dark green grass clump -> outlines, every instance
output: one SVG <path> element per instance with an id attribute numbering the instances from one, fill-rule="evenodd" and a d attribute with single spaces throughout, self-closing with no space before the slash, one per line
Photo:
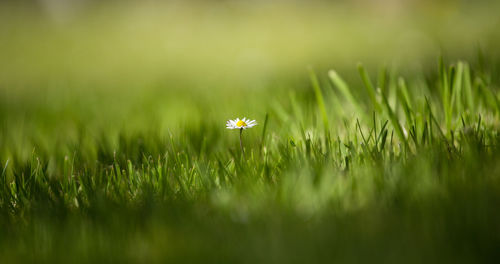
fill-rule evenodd
<path id="1" fill-rule="evenodd" d="M 362 65 L 358 65 L 359 81 L 346 82 L 335 70 L 318 76 L 311 70 L 311 87 L 279 92 L 281 100 L 262 99 L 258 126 L 244 132 L 245 156 L 239 151 L 238 134 L 223 130 L 225 121 L 210 117 L 195 121 L 190 120 L 178 128 L 163 130 L 153 125 L 156 117 L 138 118 L 140 125 L 117 126 L 105 116 L 95 121 L 90 113 L 97 111 L 92 104 L 72 105 L 49 110 L 43 104 L 26 106 L 23 111 L 4 101 L 0 114 L 6 120 L 0 126 L 0 157 L 3 163 L 0 179 L 0 257 L 3 264 L 18 261 L 38 262 L 172 262 L 315 263 L 325 261 L 398 263 L 447 262 L 452 263 L 493 262 L 500 257 L 500 138 L 498 132 L 500 108 L 498 96 L 498 68 L 479 65 L 472 70 L 468 63 L 460 62 L 447 66 L 441 61 L 436 71 L 403 77 L 393 69 L 381 68 L 375 80 Z M 59 123 L 49 119 L 66 112 Z M 264 98 L 270 91 L 260 91 L 256 97 Z"/>

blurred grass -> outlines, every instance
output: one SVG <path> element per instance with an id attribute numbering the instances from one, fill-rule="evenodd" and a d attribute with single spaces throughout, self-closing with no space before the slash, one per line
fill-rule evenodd
<path id="1" fill-rule="evenodd" d="M 497 249 L 500 242 L 500 183 L 498 147 L 500 64 L 496 47 L 499 41 L 497 3 L 459 1 L 394 3 L 358 1 L 354 3 L 294 2 L 249 3 L 244 1 L 196 2 L 92 3 L 62 12 L 24 3 L 0 4 L 0 151 L 0 262 L 202 262 L 295 263 L 314 262 L 449 263 L 494 262 L 499 256 Z M 239 116 L 258 120 L 260 126 L 243 132 L 247 158 L 240 157 L 237 132 L 224 129 L 225 120 Z"/>

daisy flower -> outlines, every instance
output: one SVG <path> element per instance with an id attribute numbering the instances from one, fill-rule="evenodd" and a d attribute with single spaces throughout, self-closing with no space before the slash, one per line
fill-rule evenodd
<path id="1" fill-rule="evenodd" d="M 258 124 L 255 120 L 246 119 L 246 118 L 241 119 L 241 120 L 238 118 L 234 120 L 228 120 L 226 124 L 226 128 L 229 129 L 239 129 L 240 131 L 239 135 L 241 152 L 242 152 L 242 157 L 244 157 L 245 156 L 242 139 L 242 133 L 244 129 L 250 128 Z"/>
<path id="2" fill-rule="evenodd" d="M 250 128 L 258 124 L 257 123 L 255 120 L 252 120 L 244 118 L 240 120 L 238 117 L 237 119 L 233 120 L 228 120 L 226 124 L 226 128 L 229 129 L 245 129 Z"/>

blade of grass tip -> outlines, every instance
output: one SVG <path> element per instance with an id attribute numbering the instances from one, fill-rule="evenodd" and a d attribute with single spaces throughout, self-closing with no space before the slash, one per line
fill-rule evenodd
<path id="1" fill-rule="evenodd" d="M 433 114 L 431 108 L 430 104 L 426 95 L 425 98 L 426 103 L 429 113 L 430 118 L 434 123 L 435 124 L 438 131 L 441 137 L 447 142 L 447 139 L 445 135 L 442 131 L 439 125 L 439 124 Z M 432 131 L 432 125 L 431 127 L 431 133 Z"/>
<path id="2" fill-rule="evenodd" d="M 418 112 L 421 114 L 417 115 L 416 116 L 413 112 L 412 114 L 413 119 L 413 124 L 417 131 L 417 134 L 420 138 L 422 135 L 423 132 L 424 134 L 425 122 L 425 110 Z"/>
<path id="3" fill-rule="evenodd" d="M 375 140 L 374 135 L 374 128 L 372 128 L 369 130 L 369 134 L 367 140 L 368 142 L 373 139 L 374 140 Z"/>
<path id="4" fill-rule="evenodd" d="M 402 128 L 396 115 L 389 105 L 387 98 L 384 93 L 381 93 L 382 97 L 383 105 L 384 103 L 388 116 L 389 114 L 389 119 L 391 122 L 399 138 L 404 144 L 407 149 L 408 147 L 408 143 L 403 131 L 403 128 Z"/>
<path id="5" fill-rule="evenodd" d="M 464 90 L 467 107 L 470 113 L 474 116 L 475 114 L 475 100 L 474 95 L 472 92 L 472 88 L 470 74 L 470 69 L 468 63 L 464 63 L 464 69 L 463 73 L 464 83 Z"/>
<path id="6" fill-rule="evenodd" d="M 2 176 L 3 177 L 6 173 L 7 168 L 10 160 L 8 158 L 2 171 L 1 177 Z"/>
<path id="7" fill-rule="evenodd" d="M 378 102 L 376 98 L 376 92 L 374 87 L 362 63 L 358 63 L 357 67 L 367 92 L 374 107 L 377 111 L 381 110 L 380 104 Z"/>
<path id="8" fill-rule="evenodd" d="M 464 133 L 467 128 L 467 126 L 463 116 L 461 116 L 462 129 L 463 130 L 459 131 L 460 136 L 463 138 L 465 137 Z"/>
<path id="9" fill-rule="evenodd" d="M 377 147 L 377 148 L 379 152 L 379 153 L 383 151 L 384 151 L 386 143 L 387 136 L 388 134 L 388 130 L 382 130 L 380 136 L 381 134 L 381 138 L 380 143 Z"/>
<path id="10" fill-rule="evenodd" d="M 328 138 L 328 134 L 329 124 L 326 108 L 324 102 L 323 95 L 320 86 L 319 81 L 314 71 L 310 68 L 309 70 L 310 78 L 315 94 L 317 103 L 320 110 L 324 127 L 325 137 L 325 139 Z"/>
<path id="11" fill-rule="evenodd" d="M 421 138 L 421 145 L 425 145 L 427 141 L 428 131 L 428 125 L 426 121 L 423 126 L 423 128 Z"/>
<path id="12" fill-rule="evenodd" d="M 463 111 L 463 104 L 462 102 L 463 98 L 462 89 L 463 69 L 463 64 L 462 62 L 458 62 L 455 73 L 454 77 L 453 86 L 454 102 L 455 100 L 456 104 L 457 113 L 461 114 Z"/>
<path id="13" fill-rule="evenodd" d="M 386 120 L 381 127 L 380 132 L 377 139 L 377 142 L 380 142 L 382 134 L 385 131 L 387 131 L 386 127 L 389 121 L 387 120 Z"/>
<path id="14" fill-rule="evenodd" d="M 476 134 L 479 133 L 480 130 L 481 120 L 482 122 L 481 118 L 481 114 L 479 114 L 478 121 L 477 120 L 476 132 L 475 130 Z"/>
<path id="15" fill-rule="evenodd" d="M 456 66 L 454 65 L 450 65 L 448 69 L 448 77 L 450 92 L 450 107 L 453 114 L 455 99 L 455 94 L 456 90 L 452 89 L 454 88 L 454 84 L 456 73 Z"/>
<path id="16" fill-rule="evenodd" d="M 403 105 L 403 109 L 407 120 L 407 124 L 410 124 L 414 122 L 412 107 L 409 98 L 408 92 L 405 81 L 402 77 L 398 77 L 398 87 L 399 87 L 397 95 L 402 103 Z"/>
<path id="17" fill-rule="evenodd" d="M 331 90 L 325 90 L 325 96 L 327 97 L 327 101 L 329 98 L 330 100 L 329 104 L 332 105 L 333 115 L 336 116 L 346 116 L 346 110 L 340 100 L 340 97 L 334 88 L 330 81 Z M 351 110 L 347 110 L 347 112 L 352 112 Z"/>
<path id="18" fill-rule="evenodd" d="M 387 90 L 385 94 L 387 99 L 389 103 L 393 109 L 393 112 L 397 113 L 400 112 L 399 108 L 401 107 L 401 103 L 399 102 L 398 91 L 398 86 L 396 85 L 391 85 Z M 380 94 L 381 90 L 379 87 L 378 88 L 377 86 L 377 90 Z"/>
<path id="19" fill-rule="evenodd" d="M 358 130 L 362 138 L 363 142 L 365 145 L 366 146 L 368 147 L 368 141 L 365 137 L 360 125 L 359 120 L 360 119 L 356 119 L 356 127 Z"/>
<path id="20" fill-rule="evenodd" d="M 417 149 L 420 147 L 420 144 L 418 140 L 417 130 L 415 126 L 416 125 L 412 125 L 409 129 L 409 138 L 411 138 L 413 140 L 414 144 Z"/>
<path id="21" fill-rule="evenodd" d="M 355 109 L 358 113 L 362 113 L 364 112 L 357 100 L 355 99 L 350 91 L 350 89 L 346 83 L 338 74 L 335 70 L 329 70 L 328 75 L 330 80 L 333 84 L 341 93 L 344 97 Z"/>
<path id="22" fill-rule="evenodd" d="M 412 102 L 411 102 L 407 87 L 406 83 L 403 77 L 399 77 L 398 80 L 398 86 L 400 90 L 402 97 L 401 99 L 408 105 L 410 109 L 413 109 Z"/>
<path id="23" fill-rule="evenodd" d="M 311 145 L 310 147 L 311 142 L 308 139 L 305 133 L 303 126 L 303 124 L 300 124 L 300 131 L 304 144 L 305 144 L 306 156 L 309 157 L 310 155 Z"/>
<path id="24" fill-rule="evenodd" d="M 4 188 L 7 188 L 7 182 L 6 171 L 9 163 L 9 159 L 7 159 L 7 160 L 1 174 L 2 182 L 3 180 L 2 184 L 6 187 Z"/>
<path id="25" fill-rule="evenodd" d="M 450 90 L 448 82 L 448 77 L 447 72 L 444 65 L 443 58 L 444 57 L 440 56 L 439 61 L 439 69 L 440 83 L 440 87 L 442 98 L 443 109 L 445 114 L 445 122 L 448 130 L 451 126 L 451 116 L 450 95 Z"/>
<path id="26" fill-rule="evenodd" d="M 387 70 L 387 68 L 384 64 L 384 66 L 380 68 L 377 80 L 377 87 L 379 87 L 380 88 L 382 92 L 386 92 L 386 88 L 387 76 L 388 75 Z"/>
<path id="27" fill-rule="evenodd" d="M 262 151 L 264 146 L 266 133 L 267 132 L 267 128 L 269 115 L 270 114 L 266 113 L 264 122 L 263 127 L 261 138 L 260 151 Z"/>
<path id="28" fill-rule="evenodd" d="M 362 132 L 361 126 L 359 122 L 359 119 L 356 119 L 356 126 L 360 134 L 363 141 L 362 148 L 366 151 L 368 151 L 370 155 L 371 155 L 374 160 L 375 158 L 375 156 L 372 150 L 370 150 L 369 145 L 368 143 L 369 139 L 367 140 L 364 135 L 363 130 Z"/>

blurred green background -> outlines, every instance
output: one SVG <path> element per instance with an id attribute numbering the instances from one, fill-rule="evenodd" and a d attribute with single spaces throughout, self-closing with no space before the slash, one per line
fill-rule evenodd
<path id="1" fill-rule="evenodd" d="M 374 73 L 379 66 L 403 68 L 402 73 L 428 72 L 436 68 L 438 55 L 442 55 L 449 59 L 466 59 L 477 61 L 480 51 L 485 52 L 487 58 L 497 58 L 500 20 L 497 14 L 500 4 L 496 1 L 362 1 L 127 1 L 42 0 L 38 1 L 7 1 L 0 4 L 0 103 L 2 119 L 15 132 L 16 122 L 33 121 L 24 123 L 25 129 L 45 129 L 52 133 L 60 131 L 60 126 L 70 126 L 77 120 L 92 129 L 93 124 L 119 129 L 124 126 L 142 129 L 152 124 L 162 130 L 208 118 L 222 122 L 239 114 L 262 119 L 269 105 L 286 97 L 290 89 L 308 89 L 307 67 L 314 67 L 320 74 L 331 68 L 338 70 L 350 81 L 360 84 L 353 70 L 360 60 Z M 26 146 L 28 154 L 33 146 Z"/>
<path id="2" fill-rule="evenodd" d="M 0 184 L 0 262 L 164 262 L 222 262 L 315 263 L 330 259 L 355 263 L 377 260 L 384 263 L 461 262 L 493 261 L 498 258 L 500 182 L 498 139 L 500 11 L 500 1 L 363 0 L 349 1 L 245 1 L 241 0 L 173 1 L 22 0 L 0 2 L 0 161 L 3 169 Z M 360 138 L 354 118 L 362 120 L 358 130 L 370 130 L 372 105 L 355 68 L 362 61 L 372 79 L 381 84 L 379 70 L 386 69 L 390 104 L 411 134 L 397 90 L 396 79 L 404 75 L 418 120 L 445 130 L 444 136 L 428 130 L 433 141 L 423 141 L 421 149 L 413 145 L 414 156 L 392 141 L 377 157 Z M 468 61 L 475 107 L 461 113 L 453 109 L 453 127 L 444 126 L 439 56 L 447 62 Z M 249 160 L 240 160 L 237 133 L 224 128 L 226 120 L 245 116 L 260 122 L 256 129 L 244 131 Z M 329 69 L 334 69 L 346 80 L 365 112 L 355 112 L 326 79 Z M 323 91 L 332 134 L 331 145 L 323 134 L 317 92 Z M 314 91 L 307 69 L 312 68 L 318 74 L 322 88 Z M 386 112 L 378 111 L 378 129 L 388 117 Z M 438 121 L 425 120 L 432 108 Z M 457 68 L 455 64 L 449 68 L 450 81 Z M 263 127 L 268 113 L 267 135 Z M 456 146 L 460 155 L 450 152 Z"/>
<path id="3" fill-rule="evenodd" d="M 133 1 L 40 0 L 36 1 L 15 1 L 1 5 L 1 79 L 3 83 L 22 85 L 32 83 L 66 81 L 85 81 L 91 83 L 107 82 L 133 85 L 162 81 L 183 81 L 194 87 L 230 86 L 235 88 L 256 86 L 258 82 L 303 72 L 306 65 L 321 67 L 352 65 L 357 61 L 383 63 L 397 62 L 417 66 L 441 54 L 457 57 L 468 57 L 476 55 L 478 47 L 494 52 L 499 34 L 498 1 L 396 1 L 388 0 L 366 1 Z"/>
<path id="4" fill-rule="evenodd" d="M 209 88 L 238 90 L 261 87 L 260 83 L 302 75 L 307 64 L 317 67 L 350 67 L 360 60 L 366 63 L 398 63 L 410 67 L 426 67 L 429 60 L 434 63 L 437 55 L 462 58 L 475 57 L 479 47 L 490 52 L 490 56 L 496 55 L 499 35 L 498 1 L 395 1 L 388 0 L 368 1 L 133 1 L 40 0 L 3 2 L 0 10 L 1 58 L 0 67 L 2 86 L 12 85 L 18 90 L 33 84 L 50 86 L 63 85 L 62 82 L 83 82 L 81 89 L 89 89 L 103 83 L 140 89 L 145 85 L 178 82 L 177 87 L 205 90 Z"/>

